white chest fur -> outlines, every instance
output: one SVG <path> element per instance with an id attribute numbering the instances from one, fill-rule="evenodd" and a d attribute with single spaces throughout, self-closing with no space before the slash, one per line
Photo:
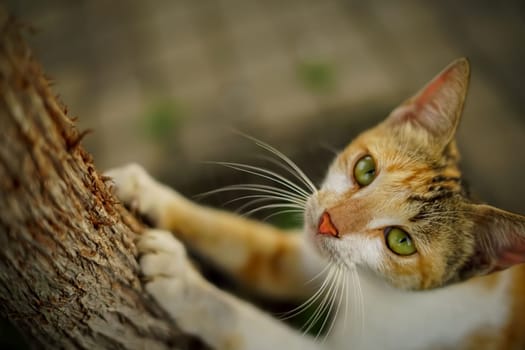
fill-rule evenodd
<path id="1" fill-rule="evenodd" d="M 489 290 L 472 283 L 465 283 L 425 292 L 408 292 L 397 290 L 372 277 L 360 273 L 363 290 L 364 314 L 362 331 L 359 336 L 359 325 L 347 325 L 346 330 L 341 321 L 337 321 L 337 328 L 327 341 L 329 349 L 390 349 L 417 350 L 440 347 L 457 348 L 458 344 L 467 336 L 481 327 L 499 327 L 504 325 L 509 311 L 508 284 L 510 275 L 504 271 L 498 285 Z M 349 330 L 351 326 L 355 331 Z"/>

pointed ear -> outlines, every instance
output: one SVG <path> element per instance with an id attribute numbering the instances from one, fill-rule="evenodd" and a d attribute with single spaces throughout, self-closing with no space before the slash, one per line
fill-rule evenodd
<path id="1" fill-rule="evenodd" d="M 486 205 L 473 205 L 471 206 L 474 223 L 472 234 L 475 244 L 474 252 L 470 259 L 461 272 L 462 279 L 478 275 L 484 275 L 493 272 L 499 271 L 525 262 L 525 217 L 520 215 L 508 212 Z"/>
<path id="2" fill-rule="evenodd" d="M 392 126 L 409 123 L 415 127 L 426 131 L 432 139 L 444 146 L 452 140 L 459 122 L 468 88 L 470 73 L 470 66 L 469 61 L 465 58 L 456 59 L 415 95 L 394 110 L 385 121 Z"/>

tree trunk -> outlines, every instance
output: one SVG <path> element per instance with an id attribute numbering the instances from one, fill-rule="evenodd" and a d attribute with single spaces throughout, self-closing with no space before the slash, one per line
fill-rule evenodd
<path id="1" fill-rule="evenodd" d="M 198 340 L 180 331 L 169 318 L 145 293 L 140 282 L 134 240 L 142 227 L 116 200 L 109 191 L 107 180 L 96 171 L 90 155 L 79 145 L 84 133 L 79 132 L 49 89 L 49 84 L 21 37 L 22 26 L 7 16 L 4 10 L 0 9 L 0 253 L 0 313 L 18 328 L 30 344 L 38 348 L 134 349 L 139 348 L 204 348 Z"/>

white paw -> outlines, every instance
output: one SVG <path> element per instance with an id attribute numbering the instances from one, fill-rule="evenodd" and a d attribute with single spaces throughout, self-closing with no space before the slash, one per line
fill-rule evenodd
<path id="1" fill-rule="evenodd" d="M 146 282 L 145 289 L 155 300 L 177 323 L 184 331 L 197 335 L 215 348 L 222 349 L 228 349 L 237 348 L 236 344 L 242 342 L 239 334 L 234 331 L 237 323 L 237 311 L 233 299 L 210 285 L 201 277 L 188 260 L 184 247 L 170 232 L 154 229 L 145 231 L 136 246 L 142 255 L 139 263 Z"/>
<path id="2" fill-rule="evenodd" d="M 140 260 L 140 264 L 142 272 L 147 281 L 153 281 L 158 278 L 171 278 L 184 279 L 193 268 L 188 260 L 184 246 L 173 236 L 171 232 L 155 229 L 147 229 L 141 236 L 137 244 L 138 251 L 142 256 Z"/>
<path id="3" fill-rule="evenodd" d="M 135 163 L 131 163 L 120 167 L 111 169 L 105 172 L 105 175 L 111 177 L 116 187 L 116 193 L 121 200 L 128 202 L 144 187 L 150 186 L 153 180 L 142 166 Z"/>
<path id="4" fill-rule="evenodd" d="M 196 286 L 200 285 L 198 273 L 188 260 L 184 246 L 168 231 L 153 229 L 149 229 L 142 234 L 137 245 L 138 251 L 142 256 L 140 259 L 140 267 L 145 280 L 145 287 L 149 294 L 153 296 L 156 301 L 175 318 L 179 318 L 182 312 L 184 316 L 189 306 L 191 309 L 191 301 L 195 295 L 192 291 Z"/>
<path id="5" fill-rule="evenodd" d="M 144 168 L 137 164 L 132 163 L 119 168 L 111 169 L 104 174 L 112 178 L 114 185 L 113 189 L 116 196 L 127 206 L 152 220 L 156 223 L 159 218 L 162 203 L 159 203 L 163 197 L 161 185 L 155 182 L 155 180 L 148 174 Z"/>

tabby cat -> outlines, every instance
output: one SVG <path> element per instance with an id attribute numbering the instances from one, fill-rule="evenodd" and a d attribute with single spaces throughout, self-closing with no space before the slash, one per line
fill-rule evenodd
<path id="1" fill-rule="evenodd" d="M 414 96 L 399 106 L 380 124 L 360 135 L 335 158 L 318 190 L 289 159 L 268 145 L 260 145 L 276 154 L 304 186 L 293 183 L 270 171 L 241 164 L 226 164 L 273 180 L 283 188 L 264 185 L 240 185 L 229 188 L 256 191 L 261 198 L 280 198 L 290 210 L 304 210 L 304 225 L 301 232 L 289 232 L 233 214 L 197 205 L 154 180 L 138 165 L 130 165 L 110 171 L 119 198 L 153 220 L 157 229 L 147 230 L 138 243 L 146 289 L 183 329 L 200 337 L 216 349 L 525 349 L 525 265 L 515 266 L 525 261 L 525 217 L 472 201 L 465 191 L 458 166 L 459 156 L 454 138 L 468 88 L 470 67 L 467 59 L 457 59 Z M 307 300 L 303 306 L 285 315 L 289 317 L 310 305 L 318 305 L 306 328 L 322 319 L 326 335 L 318 338 L 295 329 L 208 283 L 190 263 L 181 242 L 194 249 L 236 280 L 258 292 L 276 298 Z M 324 317 L 329 310 L 333 319 Z"/>

